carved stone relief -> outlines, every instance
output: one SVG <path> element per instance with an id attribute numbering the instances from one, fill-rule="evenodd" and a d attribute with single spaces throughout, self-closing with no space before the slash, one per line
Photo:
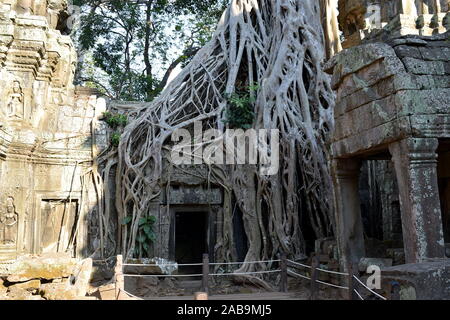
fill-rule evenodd
<path id="1" fill-rule="evenodd" d="M 8 197 L 6 201 L 6 205 L 3 213 L 0 218 L 0 222 L 2 231 L 0 237 L 0 245 L 15 246 L 17 242 L 18 224 L 18 215 L 15 208 L 14 201 L 13 197 Z"/>
<path id="2" fill-rule="evenodd" d="M 14 120 L 22 120 L 24 117 L 24 96 L 22 87 L 19 81 L 15 80 L 13 82 L 11 91 L 8 97 L 7 112 L 7 118 Z"/>

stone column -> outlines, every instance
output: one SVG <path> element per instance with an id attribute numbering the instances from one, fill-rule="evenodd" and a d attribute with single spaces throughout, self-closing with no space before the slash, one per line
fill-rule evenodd
<path id="1" fill-rule="evenodd" d="M 336 236 L 340 253 L 342 266 L 346 266 L 349 263 L 358 263 L 361 258 L 365 255 L 363 228 L 360 205 L 359 190 L 359 177 L 361 165 L 361 161 L 354 159 L 334 159 L 332 169 L 335 197 L 336 223 Z"/>
<path id="2" fill-rule="evenodd" d="M 398 183 L 401 211 L 406 263 L 416 263 L 428 258 L 443 258 L 445 254 L 442 222 L 437 177 L 437 157 L 436 150 L 438 146 L 438 140 L 429 138 L 408 138 L 394 143 L 389 147 L 395 167 Z"/>

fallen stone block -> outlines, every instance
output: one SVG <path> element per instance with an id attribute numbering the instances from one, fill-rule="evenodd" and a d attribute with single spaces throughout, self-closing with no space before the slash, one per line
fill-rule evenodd
<path id="1" fill-rule="evenodd" d="M 179 269 L 177 263 L 163 258 L 153 258 L 151 259 L 132 259 L 128 260 L 126 264 L 131 264 L 144 265 L 146 266 L 124 266 L 124 272 L 127 274 L 138 274 L 149 275 L 153 274 L 162 275 L 168 275 L 172 274 Z"/>
<path id="2" fill-rule="evenodd" d="M 32 293 L 29 291 L 25 289 L 15 287 L 11 287 L 10 286 L 9 291 L 7 294 L 7 299 L 10 300 L 30 300 L 32 296 Z"/>
<path id="3" fill-rule="evenodd" d="M 73 272 L 77 264 L 77 260 L 72 258 L 67 254 L 43 254 L 45 255 L 33 256 L 31 255 L 19 257 L 18 259 L 10 268 L 11 275 L 7 277 L 8 282 L 23 282 L 35 279 L 42 279 L 51 280 L 57 278 L 65 278 L 70 276 Z"/>
<path id="4" fill-rule="evenodd" d="M 64 283 L 50 283 L 41 285 L 40 289 L 40 293 L 42 297 L 43 297 L 47 300 L 76 300 L 77 298 L 76 289 L 72 288 L 70 284 Z"/>
<path id="5" fill-rule="evenodd" d="M 100 298 L 100 300 L 116 300 L 115 293 L 115 284 L 113 283 L 99 287 L 98 290 L 98 291 Z"/>
<path id="6" fill-rule="evenodd" d="M 39 289 L 41 284 L 41 281 L 39 280 L 32 280 L 27 282 L 19 283 L 15 284 L 9 287 L 10 291 L 12 288 L 16 288 L 23 289 L 29 291 L 34 291 Z"/>
<path id="7" fill-rule="evenodd" d="M 74 283 L 73 288 L 75 291 L 77 296 L 80 297 L 86 296 L 88 291 L 91 278 L 92 274 L 93 260 L 89 258 L 79 262 L 79 263 L 74 273 Z"/>
<path id="8" fill-rule="evenodd" d="M 2 294 L 6 294 L 6 293 L 8 289 L 5 285 L 4 287 L 4 283 L 3 279 L 0 278 L 0 297 Z"/>
<path id="9" fill-rule="evenodd" d="M 408 300 L 450 300 L 450 259 L 435 259 L 427 262 L 412 264 L 407 264 L 385 268 L 382 268 L 381 273 L 382 288 L 385 292 L 384 295 L 389 296 L 392 292 L 396 292 L 396 297 L 393 299 Z"/>

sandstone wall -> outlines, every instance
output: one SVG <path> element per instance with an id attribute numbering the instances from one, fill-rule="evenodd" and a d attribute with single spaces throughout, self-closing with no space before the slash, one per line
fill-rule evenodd
<path id="1" fill-rule="evenodd" d="M 73 81 L 77 58 L 71 39 L 56 29 L 60 21 L 60 14 L 67 5 L 66 1 L 25 1 L 1 0 L 0 5 L 0 178 L 2 182 L 0 186 L 0 259 L 10 259 L 21 253 L 33 253 L 70 251 L 78 255 L 86 254 L 85 249 L 88 235 L 86 214 L 94 209 L 96 198 L 89 190 L 93 187 L 84 178 L 92 165 L 95 142 L 92 133 L 96 131 L 95 122 L 106 108 L 104 99 L 98 99 L 95 91 L 74 87 Z"/>

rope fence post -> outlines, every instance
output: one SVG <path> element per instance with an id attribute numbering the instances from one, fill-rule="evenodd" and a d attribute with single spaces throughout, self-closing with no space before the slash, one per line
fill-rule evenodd
<path id="1" fill-rule="evenodd" d="M 319 259 L 314 255 L 312 259 L 312 263 L 311 280 L 310 290 L 311 292 L 310 300 L 317 300 L 319 287 L 318 286 L 317 279 L 318 281 L 318 271 L 317 269 L 320 265 Z"/>
<path id="2" fill-rule="evenodd" d="M 198 292 L 194 293 L 194 299 L 198 301 L 199 300 L 208 300 L 208 294 L 204 292 Z"/>
<path id="3" fill-rule="evenodd" d="M 209 254 L 205 253 L 204 255 L 203 253 L 203 263 L 202 282 L 202 291 L 206 293 L 207 295 L 209 292 L 208 284 L 209 270 Z"/>
<path id="4" fill-rule="evenodd" d="M 124 284 L 123 265 L 123 257 L 122 255 L 118 255 L 117 257 L 115 271 L 115 292 L 116 300 L 119 300 L 121 290 L 124 291 Z"/>
<path id="5" fill-rule="evenodd" d="M 284 252 L 281 256 L 280 266 L 281 272 L 280 288 L 280 292 L 284 292 L 284 293 L 288 292 L 288 281 L 287 260 L 287 256 Z"/>

